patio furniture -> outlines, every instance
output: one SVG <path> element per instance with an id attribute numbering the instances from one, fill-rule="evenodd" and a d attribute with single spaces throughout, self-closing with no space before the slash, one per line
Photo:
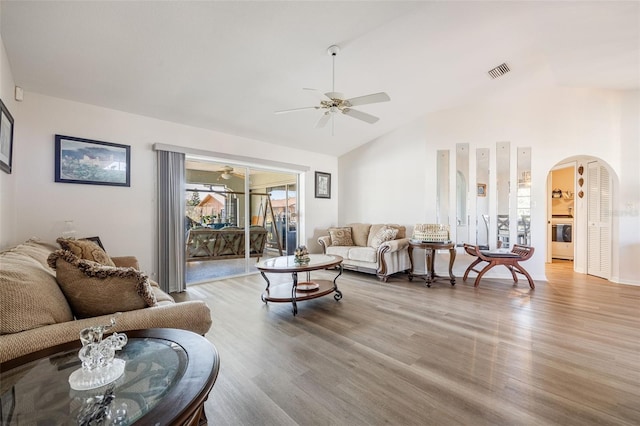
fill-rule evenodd
<path id="1" fill-rule="evenodd" d="M 510 271 L 515 282 L 518 282 L 517 272 L 527 277 L 531 289 L 535 289 L 535 285 L 530 275 L 519 263 L 527 260 L 531 258 L 534 252 L 534 248 L 532 247 L 515 244 L 510 252 L 494 252 L 482 250 L 476 245 L 464 244 L 464 248 L 467 253 L 478 258 L 466 269 L 463 278 L 465 282 L 471 270 L 478 273 L 474 283 L 474 287 L 478 287 L 482 276 L 492 268 L 498 265 L 503 265 Z M 473 269 L 479 264 L 483 262 L 489 263 L 481 270 Z"/>
<path id="2" fill-rule="evenodd" d="M 186 255 L 187 261 L 242 258 L 245 257 L 245 232 L 244 228 L 234 227 L 226 227 L 221 229 L 203 228 L 197 228 L 189 230 L 187 237 L 186 248 Z M 261 226 L 251 226 L 249 234 L 250 241 L 249 245 L 250 249 L 250 257 L 255 257 L 260 258 L 263 254 L 266 245 L 267 235 L 267 230 Z"/>
<path id="3" fill-rule="evenodd" d="M 505 247 L 509 247 L 510 238 L 509 219 L 509 215 L 497 215 L 497 219 L 498 241 L 499 247 L 503 246 Z"/>

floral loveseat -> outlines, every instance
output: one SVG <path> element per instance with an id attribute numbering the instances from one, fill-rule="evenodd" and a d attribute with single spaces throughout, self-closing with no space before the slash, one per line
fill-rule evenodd
<path id="1" fill-rule="evenodd" d="M 406 227 L 395 224 L 375 224 L 353 223 L 343 227 L 331 228 L 327 231 L 328 235 L 319 237 L 318 242 L 322 246 L 324 254 L 333 254 L 343 257 L 343 268 L 363 272 L 376 274 L 379 279 L 386 282 L 391 275 L 400 272 L 407 272 L 410 268 L 410 262 L 408 252 L 409 240 L 406 236 Z"/>
<path id="2" fill-rule="evenodd" d="M 133 257 L 107 258 L 112 266 L 106 266 L 97 262 L 82 259 L 79 252 L 61 250 L 56 246 L 34 239 L 0 252 L 0 363 L 38 350 L 79 339 L 79 330 L 91 326 L 106 325 L 114 315 L 117 323 L 113 331 L 121 332 L 129 330 L 153 328 L 177 328 L 191 331 L 204 335 L 212 324 L 209 307 L 202 301 L 174 302 L 173 298 L 162 291 L 146 275 L 139 272 L 137 260 Z"/>

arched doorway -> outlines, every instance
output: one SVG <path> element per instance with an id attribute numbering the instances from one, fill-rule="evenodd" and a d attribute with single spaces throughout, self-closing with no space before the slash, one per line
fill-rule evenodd
<path id="1" fill-rule="evenodd" d="M 612 241 L 616 225 L 615 218 L 612 213 L 618 185 L 617 176 L 610 166 L 601 159 L 588 156 L 576 156 L 559 161 L 547 174 L 547 263 L 561 262 L 575 271 L 607 279 L 611 279 L 614 254 Z"/>

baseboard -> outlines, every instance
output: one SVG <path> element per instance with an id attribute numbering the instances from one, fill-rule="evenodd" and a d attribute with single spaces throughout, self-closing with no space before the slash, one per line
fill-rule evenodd
<path id="1" fill-rule="evenodd" d="M 621 281 L 619 277 L 611 277 L 609 281 L 618 284 L 629 285 L 636 286 L 640 286 L 640 280 L 622 280 Z"/>

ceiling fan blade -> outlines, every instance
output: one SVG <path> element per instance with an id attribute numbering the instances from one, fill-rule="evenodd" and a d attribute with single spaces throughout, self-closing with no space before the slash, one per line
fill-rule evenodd
<path id="1" fill-rule="evenodd" d="M 315 125 L 315 128 L 322 128 L 326 125 L 329 120 L 330 116 L 331 118 L 331 113 L 327 112 L 325 112 L 320 118 Z"/>
<path id="2" fill-rule="evenodd" d="M 349 116 L 366 122 L 372 124 L 378 121 L 380 119 L 370 114 L 348 108 L 344 108 L 346 109 L 342 110 L 343 114 L 344 114 Z"/>
<path id="3" fill-rule="evenodd" d="M 289 109 L 285 110 L 275 111 L 275 114 L 281 114 L 286 113 L 299 111 L 303 110 L 314 109 L 320 109 L 320 106 L 311 106 L 309 107 L 305 107 Z"/>
<path id="4" fill-rule="evenodd" d="M 324 101 L 331 101 L 331 98 L 327 96 L 319 90 L 311 88 L 303 88 L 303 90 L 312 92 L 316 95 L 319 100 Z"/>
<path id="5" fill-rule="evenodd" d="M 353 98 L 347 100 L 344 102 L 350 106 L 355 106 L 376 103 L 390 101 L 390 97 L 384 92 L 379 93 L 371 94 Z"/>

